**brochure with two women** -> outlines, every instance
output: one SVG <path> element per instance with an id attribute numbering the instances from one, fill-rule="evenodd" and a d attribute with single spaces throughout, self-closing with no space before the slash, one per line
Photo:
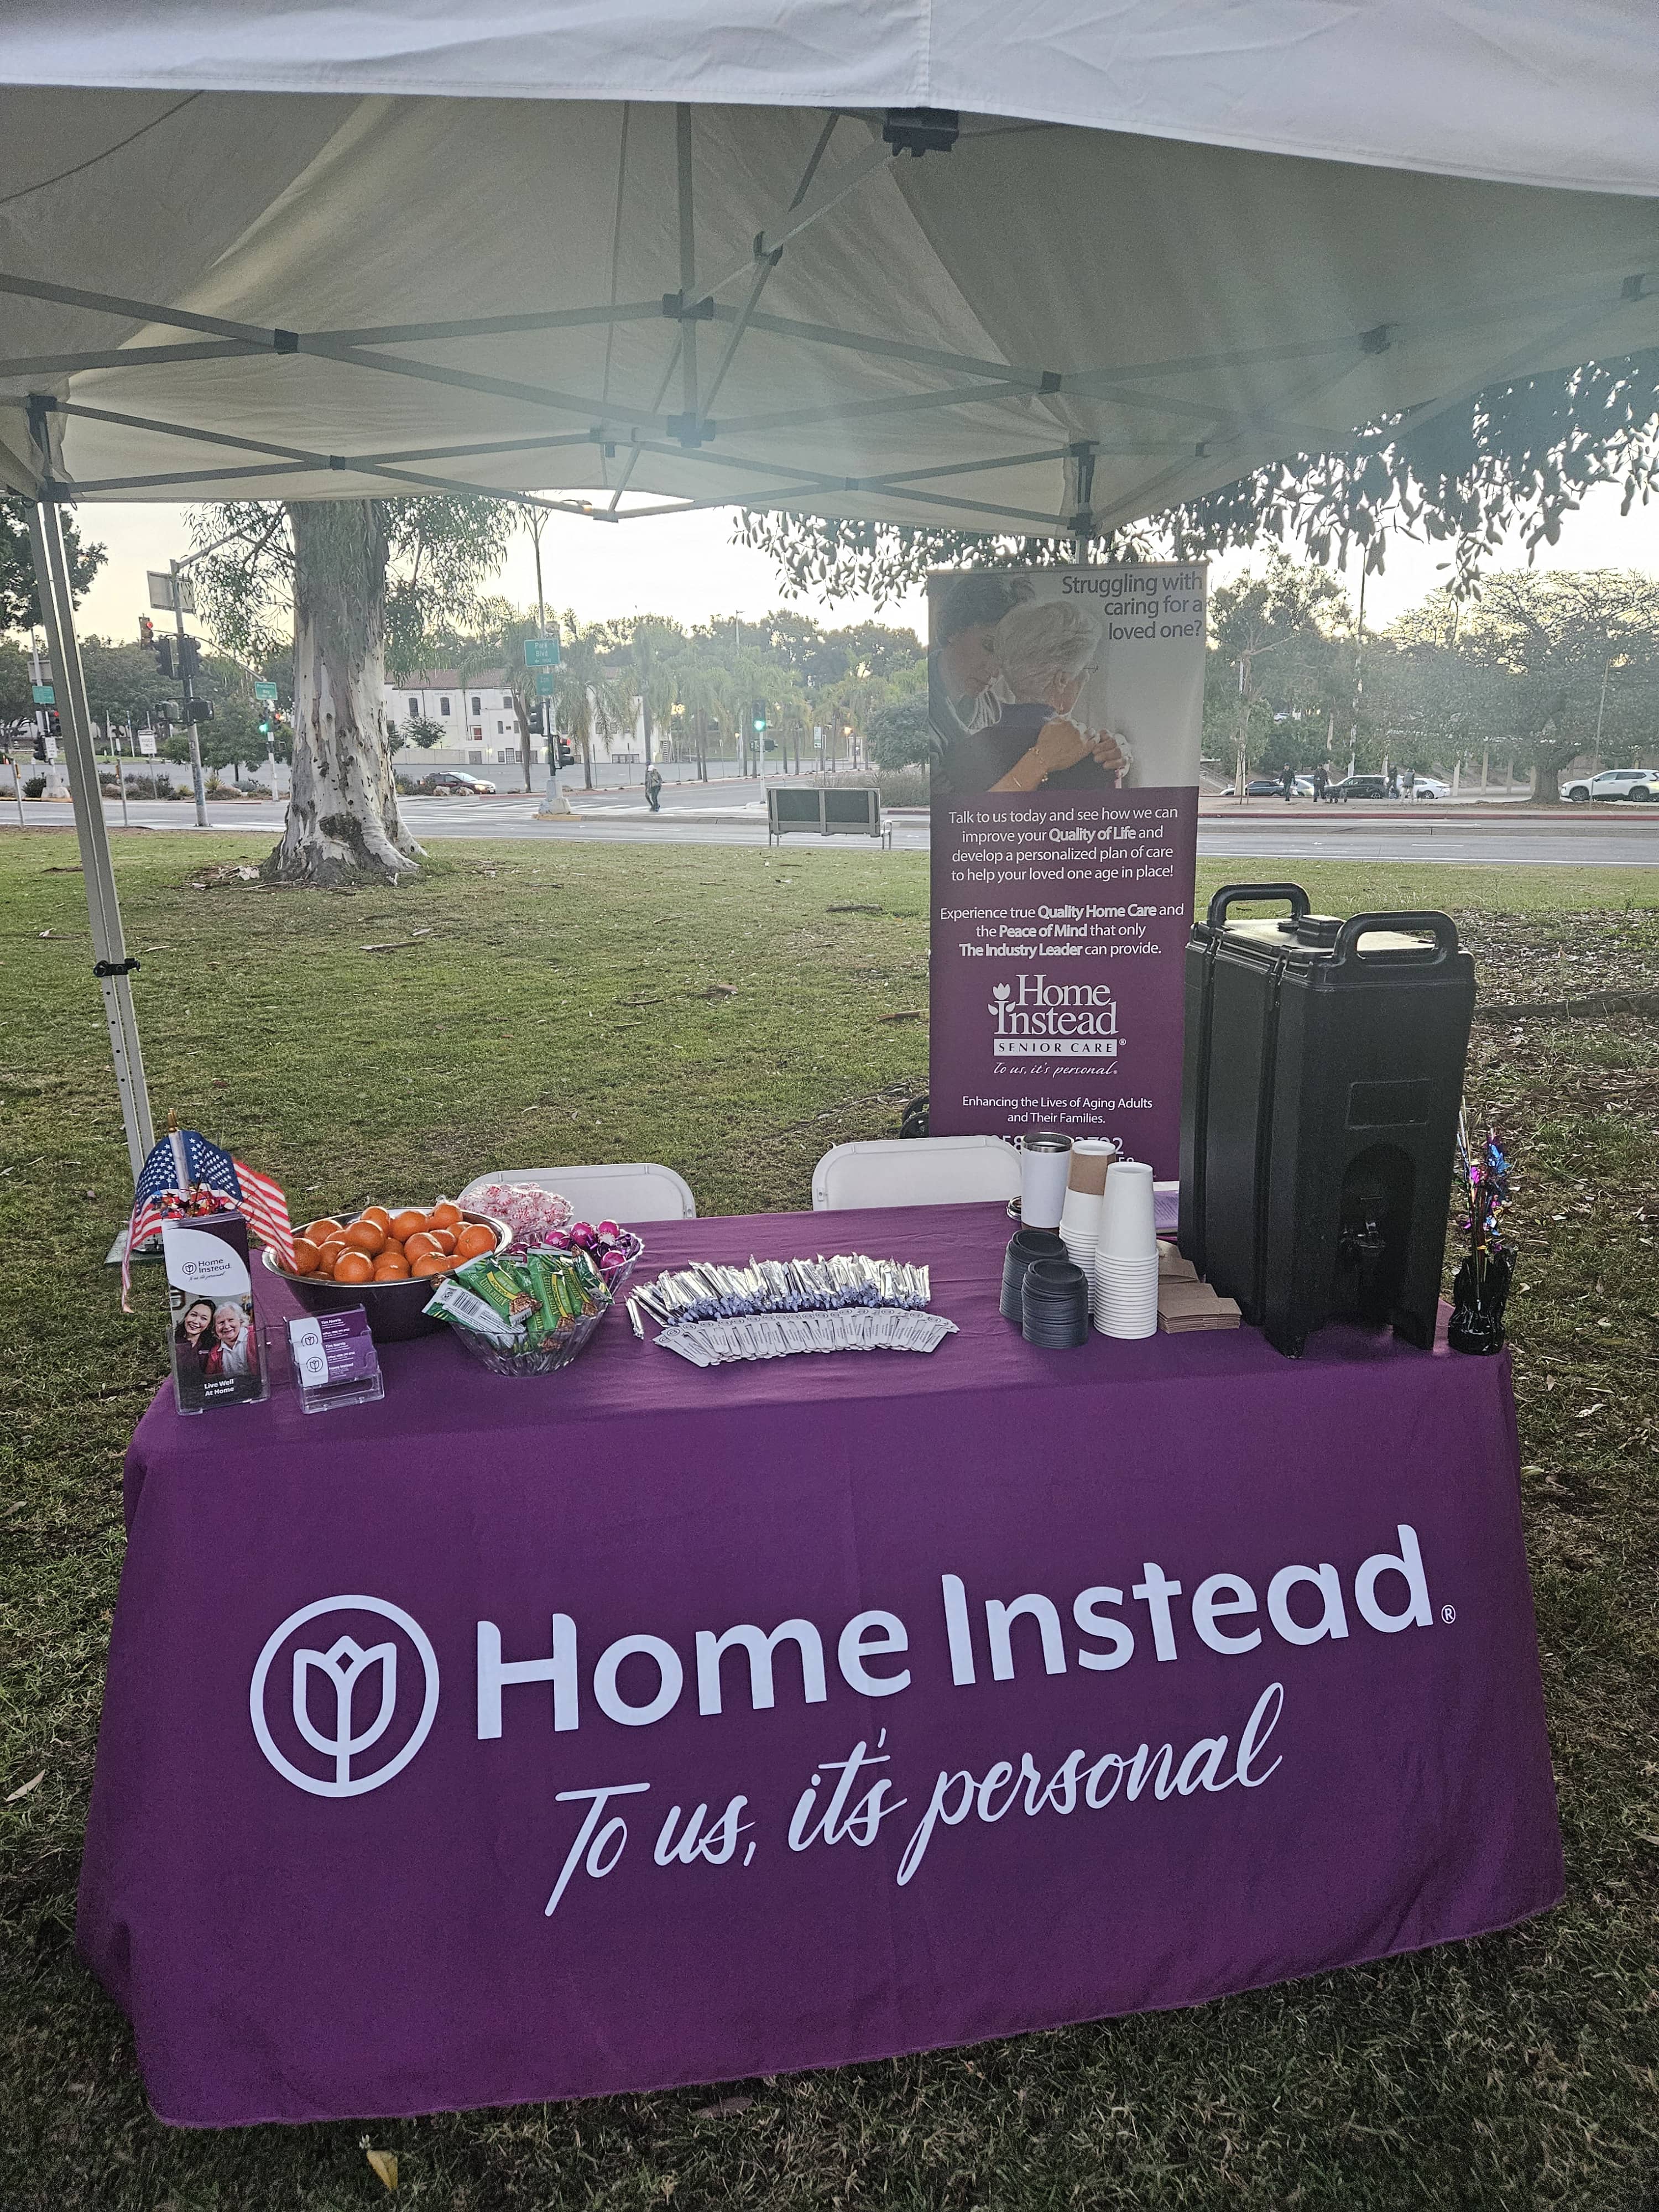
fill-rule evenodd
<path id="1" fill-rule="evenodd" d="M 241 1214 L 228 1212 L 165 1224 L 162 1231 L 165 1270 L 168 1286 L 176 1402 L 181 1413 L 198 1413 L 214 1406 L 263 1400 L 267 1388 L 255 1310 L 249 1261 L 248 1224 Z"/>

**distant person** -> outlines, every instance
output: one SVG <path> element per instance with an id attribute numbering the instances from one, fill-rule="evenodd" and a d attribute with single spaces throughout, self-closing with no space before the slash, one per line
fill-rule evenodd
<path id="1" fill-rule="evenodd" d="M 1322 763 L 1316 764 L 1312 779 L 1315 801 L 1316 805 L 1324 801 L 1329 787 L 1330 779 L 1326 766 Z"/>
<path id="2" fill-rule="evenodd" d="M 999 624 L 1014 609 L 1030 601 L 1034 589 L 1028 580 L 987 573 L 972 573 L 955 577 L 934 594 L 931 607 L 930 697 L 939 744 L 955 734 L 976 732 L 995 723 L 1013 698 L 1001 672 L 994 639 Z"/>
<path id="3" fill-rule="evenodd" d="M 1291 765 L 1286 764 L 1281 772 L 1280 781 L 1282 797 L 1286 803 L 1290 802 L 1293 796 L 1295 782 L 1295 773 Z"/>
<path id="4" fill-rule="evenodd" d="M 1415 772 L 1408 769 L 1405 771 L 1403 778 L 1403 796 L 1409 800 L 1414 798 L 1416 780 Z"/>
<path id="5" fill-rule="evenodd" d="M 663 780 L 657 764 L 653 761 L 647 769 L 644 781 L 644 787 L 648 808 L 654 813 L 659 811 L 659 802 Z"/>
<path id="6" fill-rule="evenodd" d="M 1080 727 L 1072 718 L 1102 642 L 1097 618 L 1067 602 L 1054 599 L 1017 605 L 997 624 L 990 648 L 1010 698 L 995 721 L 951 741 L 937 769 L 934 789 L 952 796 L 1071 789 L 1110 789 L 1128 765 L 1128 750 L 1120 738 Z"/>
<path id="7" fill-rule="evenodd" d="M 1393 799 L 1398 799 L 1401 794 L 1399 769 L 1395 767 L 1390 769 L 1387 787 L 1387 795 Z"/>

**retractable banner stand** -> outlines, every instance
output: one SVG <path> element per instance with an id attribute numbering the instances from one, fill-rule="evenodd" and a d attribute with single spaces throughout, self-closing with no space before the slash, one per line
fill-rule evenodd
<path id="1" fill-rule="evenodd" d="M 1200 563 L 939 573 L 929 579 L 932 768 L 931 1132 L 941 1135 L 1057 1127 L 1074 1135 L 1103 1135 L 1167 1178 L 1177 1173 L 1182 1047 L 1182 959 L 1192 911 L 1206 641 L 1206 568 Z"/>

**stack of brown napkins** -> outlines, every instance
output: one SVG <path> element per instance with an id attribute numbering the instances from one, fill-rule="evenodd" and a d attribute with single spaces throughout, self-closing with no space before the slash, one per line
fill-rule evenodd
<path id="1" fill-rule="evenodd" d="M 1160 1328 L 1170 1334 L 1238 1328 L 1242 1316 L 1236 1301 L 1218 1296 L 1208 1285 L 1199 1280 L 1193 1265 L 1170 1243 L 1160 1242 L 1158 1309 Z"/>

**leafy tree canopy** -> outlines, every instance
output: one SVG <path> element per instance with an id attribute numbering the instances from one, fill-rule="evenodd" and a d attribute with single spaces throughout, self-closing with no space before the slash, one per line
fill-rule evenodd
<path id="1" fill-rule="evenodd" d="M 27 503 L 19 495 L 0 495 L 0 633 L 29 630 L 42 620 L 35 584 L 28 533 Z M 107 558 L 103 546 L 82 543 L 71 514 L 62 517 L 73 598 L 77 605 Z"/>
<path id="2" fill-rule="evenodd" d="M 1456 595 L 1470 597 L 1504 536 L 1515 532 L 1529 555 L 1558 540 L 1562 523 L 1595 486 L 1619 485 L 1626 513 L 1659 491 L 1659 349 L 1492 386 L 1459 405 L 1406 412 L 1373 425 L 1336 449 L 1275 461 L 1203 497 L 1090 541 L 1090 558 L 1194 558 L 1275 540 L 1299 545 L 1316 563 L 1345 568 L 1352 556 L 1372 572 L 1382 569 L 1387 537 L 1395 531 L 1449 547 Z M 932 568 L 1060 564 L 1076 558 L 1071 539 L 1021 539 L 940 529 L 754 512 L 738 522 L 738 540 L 775 558 L 786 592 L 840 597 L 865 592 L 879 605 L 915 586 Z"/>
<path id="3" fill-rule="evenodd" d="M 379 501 L 371 503 L 388 543 L 385 654 L 387 677 L 400 682 L 427 664 L 434 639 L 449 630 L 476 630 L 483 604 L 483 587 L 498 570 L 515 523 L 512 507 L 486 495 Z M 243 501 L 193 511 L 190 526 L 198 546 L 234 531 L 236 541 L 200 563 L 196 572 L 198 601 L 204 622 L 228 653 L 265 672 L 281 663 L 286 678 L 292 654 L 294 545 L 287 507 L 280 503 Z"/>

